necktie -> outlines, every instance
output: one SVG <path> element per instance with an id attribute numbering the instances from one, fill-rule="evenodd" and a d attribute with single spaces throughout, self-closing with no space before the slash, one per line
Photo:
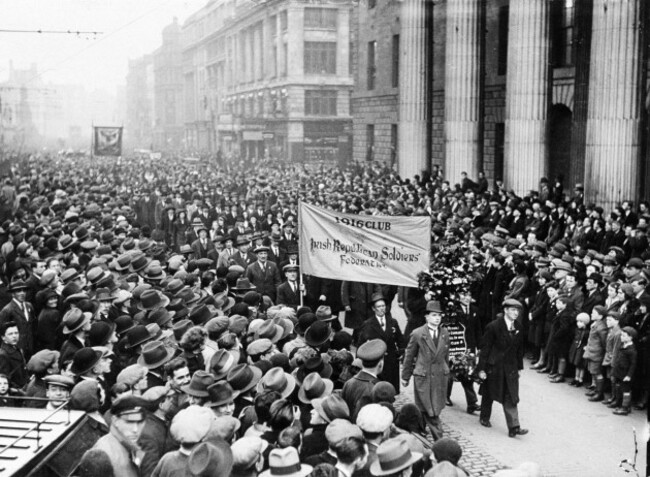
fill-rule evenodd
<path id="1" fill-rule="evenodd" d="M 28 309 L 26 303 L 23 303 L 25 319 L 28 320 L 29 320 L 29 316 Z"/>
<path id="2" fill-rule="evenodd" d="M 296 291 L 296 287 L 294 282 L 290 282 L 291 287 L 293 292 L 295 293 Z"/>
<path id="3" fill-rule="evenodd" d="M 378 317 L 380 325 L 383 331 L 384 330 L 385 332 L 385 322 L 383 317 Z"/>

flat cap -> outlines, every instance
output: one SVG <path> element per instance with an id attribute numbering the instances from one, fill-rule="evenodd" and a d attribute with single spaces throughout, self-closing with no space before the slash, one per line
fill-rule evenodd
<path id="1" fill-rule="evenodd" d="M 357 353 L 357 357 L 362 360 L 367 361 L 373 361 L 381 359 L 385 354 L 387 350 L 386 344 L 383 340 L 379 339 L 374 339 L 368 341 L 364 343 L 358 348 Z"/>
<path id="2" fill-rule="evenodd" d="M 325 431 L 325 436 L 330 446 L 331 447 L 338 442 L 347 437 L 353 437 L 364 438 L 361 430 L 358 426 L 351 423 L 347 420 L 341 419 L 334 419 L 327 427 Z"/>
<path id="3" fill-rule="evenodd" d="M 522 303 L 515 299 L 507 299 L 503 301 L 502 307 L 505 308 L 514 307 L 519 309 L 523 309 Z"/>
<path id="4" fill-rule="evenodd" d="M 378 433 L 383 432 L 391 426 L 393 422 L 393 414 L 387 407 L 373 403 L 362 407 L 358 414 L 356 423 L 362 431 L 372 433 Z"/>

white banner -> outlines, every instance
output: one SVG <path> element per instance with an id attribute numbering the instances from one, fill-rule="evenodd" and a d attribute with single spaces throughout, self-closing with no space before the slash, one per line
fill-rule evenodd
<path id="1" fill-rule="evenodd" d="M 418 285 L 417 274 L 422 271 L 428 271 L 430 262 L 430 216 L 409 217 L 356 215 L 338 213 L 300 202 L 299 210 L 299 247 L 301 269 L 303 273 L 324 278 L 413 287 Z"/>

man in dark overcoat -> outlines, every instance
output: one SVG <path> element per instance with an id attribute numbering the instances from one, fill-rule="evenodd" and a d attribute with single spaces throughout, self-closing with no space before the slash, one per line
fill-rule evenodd
<path id="1" fill-rule="evenodd" d="M 439 417 L 446 404 L 446 394 L 450 375 L 449 362 L 449 334 L 447 328 L 441 328 L 442 310 L 439 301 L 428 301 L 426 309 L 426 324 L 414 330 L 411 335 L 406 350 L 402 371 L 402 386 L 407 387 L 410 379 L 414 375 L 414 399 L 416 406 L 420 409 L 434 440 L 440 439 L 443 433 Z"/>
<path id="2" fill-rule="evenodd" d="M 519 401 L 519 375 L 523 367 L 523 336 L 522 325 L 516 320 L 524 307 L 515 299 L 508 299 L 503 302 L 504 316 L 493 321 L 487 325 L 484 335 L 477 368 L 479 378 L 484 381 L 480 390 L 482 397 L 480 416 L 480 423 L 486 427 L 491 427 L 490 419 L 493 401 L 500 402 L 503 406 L 510 437 L 527 434 L 528 430 L 520 427 L 517 405 Z"/>
<path id="3" fill-rule="evenodd" d="M 378 375 L 382 372 L 384 364 L 384 358 L 386 351 L 386 345 L 382 340 L 374 339 L 366 342 L 357 349 L 356 357 L 361 360 L 362 368 L 359 372 L 344 384 L 341 395 L 346 402 L 350 410 L 351 418 L 356 418 L 358 404 L 366 398 L 371 398 L 373 387 L 378 381 Z"/>
<path id="4" fill-rule="evenodd" d="M 26 362 L 32 355 L 34 347 L 34 338 L 37 320 L 32 304 L 26 301 L 27 286 L 23 280 L 16 280 L 11 283 L 8 290 L 13 296 L 12 300 L 0 312 L 0 324 L 8 322 L 14 322 L 18 326 L 18 330 L 20 334 L 18 346 L 23 352 Z"/>
<path id="5" fill-rule="evenodd" d="M 361 282 L 347 281 L 343 281 L 341 287 L 341 302 L 345 310 L 345 326 L 354 330 L 353 337 L 357 338 L 359 328 L 362 326 L 363 322 L 372 316 L 372 311 L 370 307 L 373 294 L 381 291 L 379 285 Z"/>
<path id="6" fill-rule="evenodd" d="M 268 256 L 269 248 L 265 246 L 260 246 L 253 251 L 257 256 L 257 260 L 246 267 L 245 277 L 249 279 L 251 283 L 257 287 L 257 291 L 263 295 L 269 296 L 274 303 L 276 300 L 276 294 L 278 286 L 282 283 L 280 273 L 278 267 L 274 262 L 268 261 Z"/>
<path id="7" fill-rule="evenodd" d="M 375 315 L 365 321 L 360 329 L 357 344 L 359 346 L 365 342 L 374 339 L 381 339 L 386 345 L 387 350 L 384 359 L 384 367 L 382 372 L 378 377 L 380 380 L 387 381 L 393 385 L 397 393 L 399 393 L 399 358 L 402 353 L 403 347 L 402 333 L 397 322 L 387 311 L 387 306 L 384 297 L 381 293 L 376 293 L 371 297 L 372 309 Z"/>

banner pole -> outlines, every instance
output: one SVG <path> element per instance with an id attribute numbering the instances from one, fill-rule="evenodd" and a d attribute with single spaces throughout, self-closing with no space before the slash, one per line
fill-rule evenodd
<path id="1" fill-rule="evenodd" d="M 298 205 L 298 246 L 299 252 L 298 256 L 300 262 L 301 254 L 300 244 L 301 240 L 301 234 L 302 232 L 300 228 L 302 223 L 302 218 L 301 216 L 302 212 L 301 201 L 299 198 Z M 301 288 L 304 284 L 302 268 L 302 263 L 300 263 L 299 272 L 300 285 L 299 286 L 300 303 L 300 307 L 303 307 L 303 292 Z"/>

